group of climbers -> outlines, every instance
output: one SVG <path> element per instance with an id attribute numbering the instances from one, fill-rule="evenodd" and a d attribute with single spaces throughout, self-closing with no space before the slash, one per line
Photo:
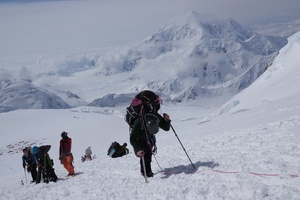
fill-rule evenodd
<path id="1" fill-rule="evenodd" d="M 33 148 L 28 147 L 23 150 L 23 154 L 22 158 L 23 164 L 22 164 L 24 169 L 27 168 L 27 171 L 31 173 L 32 178 L 31 182 L 40 183 L 43 178 L 43 182 L 47 183 L 51 181 L 56 182 L 58 178 L 54 170 L 53 166 L 54 164 L 53 159 L 51 159 L 48 153 L 52 145 L 44 145 L 39 147 L 35 146 L 31 147 Z M 69 172 L 68 176 L 73 176 L 75 175 L 74 171 L 74 167 L 72 163 L 73 161 L 73 156 L 71 152 L 72 139 L 68 137 L 68 132 L 62 132 L 61 135 L 62 139 L 60 140 L 59 153 L 59 158 L 65 169 Z"/>
<path id="2" fill-rule="evenodd" d="M 161 115 L 157 112 L 160 108 L 160 97 L 148 89 L 137 94 L 127 109 L 127 113 L 125 117 L 126 122 L 129 124 L 130 135 L 129 139 L 134 151 L 135 155 L 140 158 L 140 171 L 143 176 L 152 177 L 153 173 L 151 167 L 151 162 L 152 154 L 156 152 L 156 140 L 155 135 L 159 130 L 161 128 L 166 131 L 170 130 L 171 122 L 169 115 L 165 113 Z M 43 181 L 47 183 L 50 181 L 56 182 L 58 178 L 55 173 L 53 166 L 54 164 L 48 153 L 51 147 L 50 145 L 39 146 L 41 147 L 34 146 L 30 151 L 30 148 L 24 148 L 22 157 L 23 163 L 23 168 L 27 167 L 27 171 L 31 173 L 32 178 L 32 182 L 40 183 L 43 174 Z M 75 174 L 73 163 L 73 155 L 71 151 L 72 143 L 72 139 L 68 137 L 68 133 L 64 131 L 61 134 L 61 138 L 59 148 L 59 159 L 68 172 L 68 176 L 74 176 Z M 113 158 L 120 157 L 126 155 L 130 152 L 127 147 L 127 143 L 121 145 L 117 142 L 113 142 L 109 149 L 107 154 Z M 92 152 L 90 146 L 86 150 L 85 154 L 82 158 L 82 162 L 88 160 L 92 160 Z"/>

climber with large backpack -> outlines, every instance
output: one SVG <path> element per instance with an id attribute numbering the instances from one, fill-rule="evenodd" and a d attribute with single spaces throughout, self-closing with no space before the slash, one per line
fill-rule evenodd
<path id="1" fill-rule="evenodd" d="M 126 108 L 126 111 L 125 120 L 128 124 L 130 128 L 132 128 L 135 120 L 139 117 L 144 115 L 146 113 L 157 113 L 160 108 L 161 101 L 160 96 L 149 90 L 144 90 L 137 94 L 133 100 L 132 101 L 129 107 Z"/>
<path id="2" fill-rule="evenodd" d="M 165 113 L 162 116 L 157 112 L 160 108 L 160 99 L 158 95 L 151 91 L 145 90 L 136 95 L 131 104 L 127 109 L 126 120 L 130 127 L 130 142 L 133 147 L 136 156 L 140 158 L 140 170 L 141 174 L 145 177 L 153 177 L 153 173 L 151 167 L 152 154 L 156 152 L 156 140 L 155 135 L 159 130 L 161 128 L 166 131 L 169 131 L 171 125 L 171 121 L 169 115 Z"/>
<path id="3" fill-rule="evenodd" d="M 43 179 L 45 183 L 49 183 L 49 181 L 56 182 L 58 178 L 55 173 L 53 166 L 54 165 L 53 161 L 50 157 L 48 153 L 51 147 L 51 145 L 46 145 L 38 147 L 36 146 L 32 147 L 32 151 L 34 155 L 37 162 L 38 170 L 36 180 L 37 185 L 41 180 L 41 175 L 43 175 Z"/>

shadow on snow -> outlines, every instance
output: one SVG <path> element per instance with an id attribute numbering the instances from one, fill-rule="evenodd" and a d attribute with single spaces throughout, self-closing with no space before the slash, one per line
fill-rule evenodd
<path id="1" fill-rule="evenodd" d="M 197 163 L 194 163 L 195 169 L 194 168 L 192 165 L 193 164 L 190 164 L 186 166 L 183 165 L 177 166 L 170 168 L 166 168 L 162 171 L 163 175 L 162 178 L 167 178 L 171 176 L 172 175 L 183 173 L 188 174 L 192 174 L 198 171 L 199 167 L 204 166 L 202 167 L 207 167 L 212 169 L 219 166 L 219 163 L 213 161 L 205 162 L 198 161 Z"/>

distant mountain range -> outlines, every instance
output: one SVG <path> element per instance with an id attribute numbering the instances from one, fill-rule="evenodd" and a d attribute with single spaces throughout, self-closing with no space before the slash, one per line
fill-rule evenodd
<path id="1" fill-rule="evenodd" d="M 0 88 L 0 112 L 6 112 L 18 109 L 30 109 L 28 108 L 35 109 L 57 109 L 70 108 L 70 106 L 66 103 L 58 96 L 34 85 L 29 81 L 12 81 L 8 80 L 6 81 L 1 81 Z"/>
<path id="2" fill-rule="evenodd" d="M 77 65 L 75 71 L 80 71 L 96 69 L 99 76 L 109 76 L 112 81 L 120 81 L 113 77 L 124 74 L 123 78 L 132 86 L 129 92 L 124 90 L 124 94 L 145 89 L 151 89 L 168 96 L 167 100 L 178 102 L 195 99 L 199 97 L 214 97 L 225 94 L 233 95 L 247 87 L 252 83 L 263 73 L 282 47 L 288 43 L 286 37 L 268 36 L 256 33 L 242 26 L 233 19 L 221 20 L 211 16 L 203 15 L 193 11 L 167 24 L 156 33 L 127 50 L 114 52 L 115 57 L 113 65 L 102 55 L 87 61 L 83 58 L 85 62 L 92 63 L 91 67 L 83 66 L 81 70 Z M 78 95 L 68 92 L 61 91 L 57 88 L 52 88 L 50 92 L 33 84 L 35 82 L 6 80 L 1 82 L 0 112 L 8 111 L 16 109 L 39 108 L 67 108 L 78 105 L 78 101 L 83 102 Z M 116 95 L 111 87 L 112 92 L 94 100 L 90 105 L 95 106 L 115 106 L 117 102 L 114 97 L 120 98 L 121 93 Z M 70 98 L 77 99 L 75 104 Z"/>
<path id="3" fill-rule="evenodd" d="M 276 36 L 285 37 L 287 38 L 291 36 L 300 31 L 300 19 L 296 19 L 296 20 L 280 22 L 281 23 L 274 23 L 259 25 L 255 25 L 251 27 L 251 30 L 264 35 Z"/>

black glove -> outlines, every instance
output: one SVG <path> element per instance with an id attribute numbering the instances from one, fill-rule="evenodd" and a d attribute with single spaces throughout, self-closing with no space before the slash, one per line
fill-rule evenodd
<path id="1" fill-rule="evenodd" d="M 23 165 L 24 170 L 26 165 L 24 164 L 23 164 Z"/>

